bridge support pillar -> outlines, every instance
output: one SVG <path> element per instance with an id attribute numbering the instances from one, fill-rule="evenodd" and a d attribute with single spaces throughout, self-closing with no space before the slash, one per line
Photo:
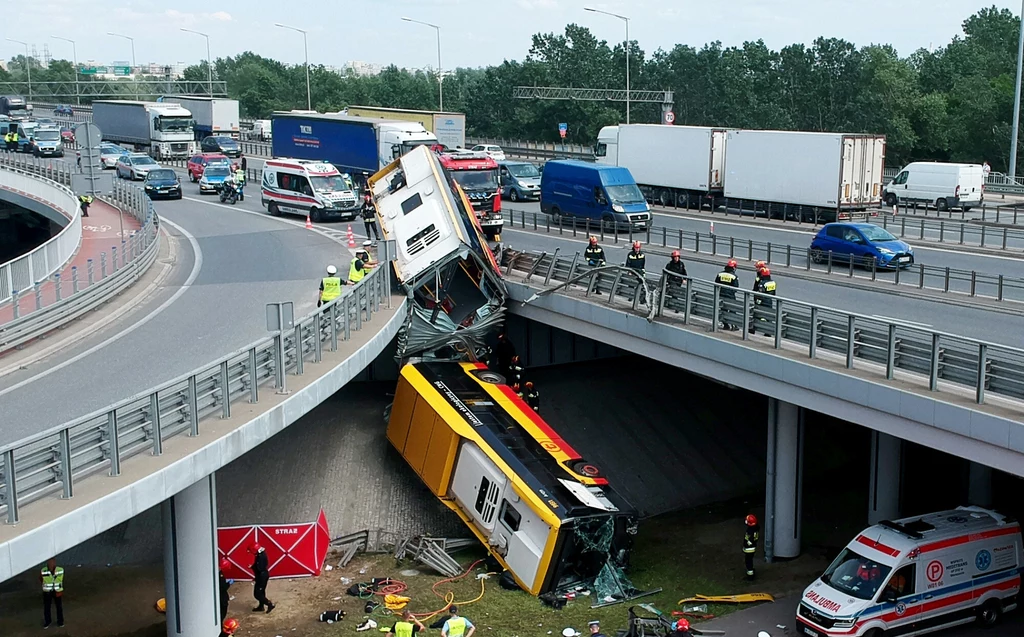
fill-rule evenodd
<path id="1" fill-rule="evenodd" d="M 216 530 L 216 504 L 215 479 L 212 474 L 162 503 L 167 633 L 168 637 L 217 637 L 220 632 Z"/>
<path id="2" fill-rule="evenodd" d="M 969 468 L 969 477 L 968 500 L 969 504 L 984 507 L 990 507 L 992 504 L 992 468 L 975 462 L 971 462 Z"/>
<path id="3" fill-rule="evenodd" d="M 901 510 L 901 498 L 903 441 L 896 437 L 876 431 L 871 431 L 871 462 L 870 466 L 868 523 L 873 525 L 883 520 L 894 520 L 899 518 Z"/>
<path id="4" fill-rule="evenodd" d="M 803 439 L 803 410 L 796 405 L 775 399 L 769 399 L 768 414 L 768 445 L 766 487 L 766 512 L 764 524 L 765 558 L 769 562 L 776 558 L 794 558 L 800 555 L 801 541 Z"/>

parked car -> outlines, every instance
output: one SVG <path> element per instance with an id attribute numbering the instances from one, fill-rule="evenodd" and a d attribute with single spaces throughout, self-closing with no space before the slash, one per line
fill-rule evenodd
<path id="1" fill-rule="evenodd" d="M 65 144 L 75 144 L 75 137 L 73 129 L 66 126 L 60 128 L 60 134 L 62 139 Z"/>
<path id="2" fill-rule="evenodd" d="M 147 195 L 152 199 L 163 197 L 173 199 L 182 199 L 182 190 L 179 178 L 173 169 L 165 168 L 157 168 L 149 171 L 145 178 L 144 188 Z"/>
<path id="3" fill-rule="evenodd" d="M 854 265 L 869 267 L 876 261 L 879 268 L 898 268 L 909 267 L 914 261 L 913 248 L 905 242 L 897 238 L 882 227 L 867 223 L 832 223 L 824 225 L 813 240 L 810 247 L 812 260 L 817 263 L 827 262 L 831 251 L 833 262 L 850 263 L 851 259 Z"/>
<path id="4" fill-rule="evenodd" d="M 487 154 L 496 161 L 503 161 L 507 158 L 504 152 L 498 145 L 482 144 L 484 145 L 477 145 L 470 149 L 473 152 L 483 152 Z"/>
<path id="5" fill-rule="evenodd" d="M 54 115 L 68 116 L 72 116 L 74 113 L 73 108 L 69 105 L 58 105 L 53 112 Z"/>
<path id="6" fill-rule="evenodd" d="M 139 153 L 131 153 L 121 156 L 116 165 L 117 177 L 133 180 L 140 180 L 145 179 L 146 175 L 152 170 L 159 168 L 159 164 L 147 155 Z"/>
<path id="7" fill-rule="evenodd" d="M 202 176 L 206 167 L 210 165 L 219 164 L 229 165 L 230 161 L 225 155 L 218 153 L 201 153 L 192 157 L 187 163 L 187 170 L 190 180 L 194 183 L 198 181 Z"/>
<path id="8" fill-rule="evenodd" d="M 118 145 L 110 143 L 100 143 L 100 162 L 103 169 L 115 168 L 119 160 L 130 152 L 128 150 Z"/>
<path id="9" fill-rule="evenodd" d="M 540 189 L 541 173 L 533 163 L 521 161 L 500 161 L 499 166 L 499 174 L 501 181 L 502 197 L 514 201 L 540 199 Z"/>
<path id="10" fill-rule="evenodd" d="M 219 135 L 212 135 L 203 139 L 200 146 L 201 153 L 220 153 L 229 157 L 239 157 L 241 154 L 241 150 L 237 141 L 231 137 Z"/>
<path id="11" fill-rule="evenodd" d="M 199 181 L 199 190 L 200 194 L 216 193 L 228 179 L 232 178 L 230 166 L 226 164 L 215 164 L 207 166 Z"/>

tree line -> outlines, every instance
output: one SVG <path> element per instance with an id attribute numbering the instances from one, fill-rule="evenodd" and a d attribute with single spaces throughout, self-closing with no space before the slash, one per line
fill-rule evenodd
<path id="1" fill-rule="evenodd" d="M 898 165 L 914 160 L 990 162 L 994 170 L 1005 171 L 1009 158 L 1019 19 L 1008 10 L 991 7 L 979 11 L 962 22 L 963 35 L 932 51 L 922 49 L 902 58 L 890 45 L 857 46 L 843 39 L 819 38 L 809 45 L 793 44 L 775 52 L 761 40 L 727 48 L 715 41 L 699 48 L 681 44 L 647 53 L 633 40 L 628 46 L 632 90 L 673 90 L 676 124 L 879 134 L 887 135 L 887 164 Z M 483 68 L 460 68 L 444 79 L 445 110 L 467 113 L 467 131 L 471 136 L 555 141 L 559 121 L 568 123 L 568 142 L 592 144 L 601 127 L 624 121 L 624 103 L 513 99 L 514 86 L 625 88 L 625 46 L 598 39 L 585 27 L 570 23 L 562 33 L 537 33 L 525 58 Z M 432 74 L 389 67 L 375 76 L 342 75 L 317 64 L 310 67 L 312 106 L 319 111 L 338 111 L 351 104 L 430 110 L 438 108 L 437 77 Z M 239 100 L 245 117 L 267 117 L 272 111 L 306 107 L 305 66 L 284 64 L 249 52 L 214 60 L 214 78 L 226 81 L 230 96 Z M 660 104 L 632 104 L 631 120 L 636 123 L 660 121 Z M 206 81 L 206 62 L 186 68 L 185 79 Z M 18 80 L 21 66 L 13 60 L 7 73 L 0 71 L 0 80 Z"/>

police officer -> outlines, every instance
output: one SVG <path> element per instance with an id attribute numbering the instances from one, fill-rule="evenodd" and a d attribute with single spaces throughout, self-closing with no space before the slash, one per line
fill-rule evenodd
<path id="1" fill-rule="evenodd" d="M 532 381 L 527 381 L 524 385 L 525 394 L 524 399 L 525 401 L 534 411 L 539 413 L 539 392 L 536 390 Z"/>
<path id="2" fill-rule="evenodd" d="M 12 147 L 13 137 L 13 132 L 9 130 L 4 136 L 5 147 L 8 152 L 12 152 L 16 149 Z"/>
<path id="3" fill-rule="evenodd" d="M 739 280 L 736 274 L 737 263 L 734 259 L 730 259 L 723 270 L 716 277 L 714 282 L 727 287 L 720 290 L 720 294 L 719 298 L 723 301 L 720 311 L 723 328 L 728 330 L 735 331 L 739 329 L 737 325 L 724 318 L 730 313 L 734 312 L 733 308 L 724 301 L 735 301 L 735 291 L 729 288 L 739 288 Z"/>
<path id="4" fill-rule="evenodd" d="M 379 232 L 376 221 L 376 214 L 373 206 L 372 197 L 369 191 L 364 194 L 364 199 L 361 211 L 361 215 L 364 223 L 365 233 L 369 240 L 372 232 L 375 242 L 380 240 Z"/>
<path id="5" fill-rule="evenodd" d="M 82 212 L 82 217 L 89 217 L 88 209 L 94 199 L 91 195 L 80 195 L 78 198 Z"/>
<path id="6" fill-rule="evenodd" d="M 466 618 L 458 616 L 458 607 L 452 604 L 449 608 L 450 617 L 445 622 L 442 628 L 442 637 L 471 637 L 475 632 L 475 626 Z"/>
<path id="7" fill-rule="evenodd" d="M 253 608 L 253 612 L 266 612 L 268 615 L 276 606 L 266 595 L 266 589 L 270 579 L 268 558 L 264 548 L 257 543 L 253 543 L 248 550 L 254 557 L 254 562 L 251 567 L 254 577 L 254 597 L 258 603 L 257 607 Z"/>
<path id="8" fill-rule="evenodd" d="M 318 308 L 324 303 L 330 302 L 341 295 L 341 287 L 348 283 L 337 276 L 337 268 L 333 265 L 328 265 L 326 270 L 327 276 L 322 279 L 319 288 L 319 295 L 317 305 Z"/>
<path id="9" fill-rule="evenodd" d="M 220 619 L 223 623 L 227 616 L 229 600 L 229 588 L 233 581 L 232 579 L 227 579 L 225 573 L 230 568 L 231 562 L 225 558 L 221 558 L 219 566 L 219 589 L 220 595 L 219 599 L 220 605 Z"/>
<path id="10" fill-rule="evenodd" d="M 59 627 L 64 627 L 64 618 L 62 600 L 64 571 L 63 567 L 58 567 L 55 558 L 50 558 L 40 572 L 40 581 L 42 585 L 43 599 L 43 609 L 44 629 L 49 627 L 52 623 L 51 614 L 51 604 L 56 606 L 57 623 Z"/>
<path id="11" fill-rule="evenodd" d="M 350 264 L 349 276 L 348 278 L 351 283 L 357 283 L 362 280 L 365 275 L 369 273 L 373 266 L 370 261 L 369 252 L 364 248 L 357 251 L 355 256 Z"/>
<path id="12" fill-rule="evenodd" d="M 246 181 L 246 173 L 244 169 L 236 163 L 234 169 L 234 179 L 235 185 L 238 195 L 238 200 L 240 201 L 244 200 L 244 185 Z"/>
<path id="13" fill-rule="evenodd" d="M 426 627 L 408 610 L 403 610 L 401 620 L 397 621 L 386 633 L 387 637 L 411 637 L 414 633 L 426 631 Z"/>
<path id="14" fill-rule="evenodd" d="M 776 296 L 776 283 L 772 280 L 771 273 L 767 266 L 763 266 L 757 273 L 757 280 L 753 291 L 763 294 L 772 296 Z M 769 320 L 768 314 L 773 307 L 773 302 L 771 298 L 759 296 L 755 296 L 754 303 L 755 303 L 753 315 L 754 320 L 765 322 Z M 752 335 L 755 331 L 753 321 L 748 329 Z"/>
<path id="15" fill-rule="evenodd" d="M 743 551 L 744 555 L 747 580 L 753 580 L 755 576 L 754 563 L 754 555 L 756 551 L 759 538 L 759 527 L 757 519 L 753 514 L 748 514 L 745 519 L 745 531 L 743 541 Z"/>

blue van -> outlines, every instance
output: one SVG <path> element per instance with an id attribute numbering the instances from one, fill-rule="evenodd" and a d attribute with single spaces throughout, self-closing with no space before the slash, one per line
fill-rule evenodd
<path id="1" fill-rule="evenodd" d="M 622 167 L 598 164 L 575 160 L 557 160 L 547 162 L 542 173 L 540 203 L 541 211 L 556 217 L 588 219 L 599 223 L 607 231 L 642 231 L 648 229 L 651 223 L 650 208 L 628 169 Z"/>

